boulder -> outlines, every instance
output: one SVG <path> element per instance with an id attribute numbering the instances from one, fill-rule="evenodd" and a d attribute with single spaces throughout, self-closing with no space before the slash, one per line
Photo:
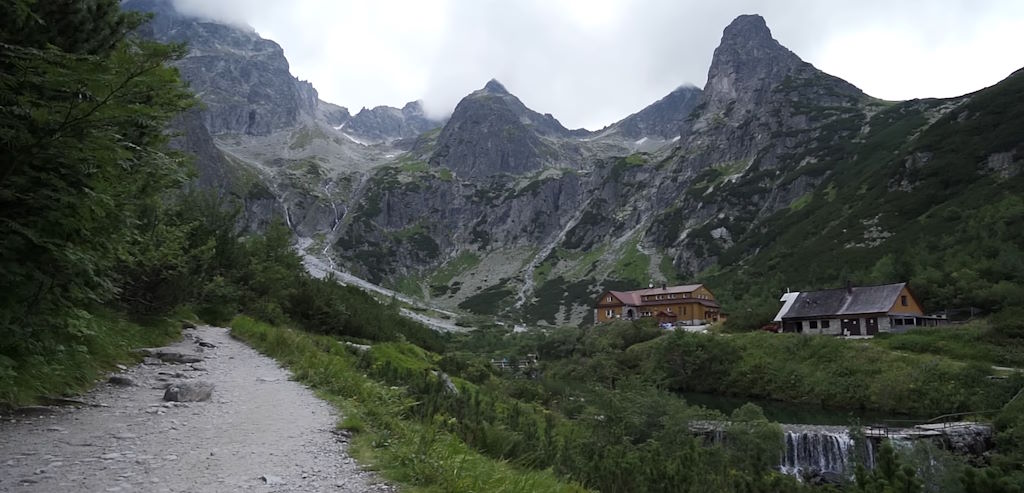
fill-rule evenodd
<path id="1" fill-rule="evenodd" d="M 108 379 L 108 383 L 119 386 L 128 387 L 135 386 L 136 382 L 131 378 L 127 376 L 123 375 L 113 375 Z"/>
<path id="2" fill-rule="evenodd" d="M 169 386 L 166 390 L 163 397 L 164 401 L 179 402 L 195 402 L 206 401 L 211 398 L 214 385 L 208 382 L 198 381 L 200 382 L 180 382 Z"/>
<path id="3" fill-rule="evenodd" d="M 172 348 L 144 348 L 139 350 L 145 355 L 150 357 L 155 358 L 167 363 L 195 363 L 203 361 L 203 357 L 195 354 L 183 352 Z"/>

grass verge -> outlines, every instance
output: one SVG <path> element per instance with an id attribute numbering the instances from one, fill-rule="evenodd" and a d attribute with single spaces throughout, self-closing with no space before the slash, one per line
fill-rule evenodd
<path id="1" fill-rule="evenodd" d="M 231 322 L 232 334 L 290 368 L 298 381 L 305 383 L 338 408 L 345 417 L 338 425 L 356 433 L 351 452 L 362 463 L 374 466 L 388 479 L 407 486 L 414 492 L 452 492 L 481 491 L 506 493 L 519 492 L 577 492 L 586 490 L 576 485 L 562 482 L 550 471 L 523 470 L 509 463 L 484 456 L 444 429 L 445 423 L 418 420 L 409 413 L 415 403 L 401 387 L 388 386 L 369 377 L 359 370 L 357 350 L 349 348 L 333 338 L 272 326 L 240 315 Z M 402 355 L 414 359 L 416 355 Z M 381 348 L 388 352 L 394 348 Z"/>
<path id="2" fill-rule="evenodd" d="M 123 315 L 110 310 L 102 309 L 93 312 L 88 329 L 76 337 L 70 336 L 65 340 L 52 346 L 35 348 L 35 354 L 10 357 L 0 354 L 0 408 L 10 408 L 43 402 L 46 396 L 71 396 L 80 394 L 92 388 L 100 377 L 112 370 L 118 363 L 133 363 L 141 360 L 141 355 L 132 350 L 141 347 L 161 346 L 180 336 L 180 318 L 195 318 L 183 311 L 175 312 L 169 317 L 137 321 L 129 320 Z"/>
<path id="3" fill-rule="evenodd" d="M 1001 335 L 986 321 L 977 321 L 967 325 L 932 328 L 919 328 L 898 334 L 885 334 L 873 339 L 871 343 L 896 351 L 937 355 L 964 361 L 1019 368 L 1024 367 L 1024 340 Z"/>

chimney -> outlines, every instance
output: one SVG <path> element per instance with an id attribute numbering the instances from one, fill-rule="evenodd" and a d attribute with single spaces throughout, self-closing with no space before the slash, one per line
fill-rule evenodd
<path id="1" fill-rule="evenodd" d="M 667 285 L 664 283 L 663 282 L 661 286 L 662 290 L 666 290 L 667 289 Z"/>
<path id="2" fill-rule="evenodd" d="M 650 280 L 649 281 L 648 288 L 654 288 L 653 279 L 652 279 Z"/>
<path id="3" fill-rule="evenodd" d="M 852 294 L 852 290 L 853 286 L 852 281 L 848 280 L 846 282 L 846 290 L 848 294 Z"/>

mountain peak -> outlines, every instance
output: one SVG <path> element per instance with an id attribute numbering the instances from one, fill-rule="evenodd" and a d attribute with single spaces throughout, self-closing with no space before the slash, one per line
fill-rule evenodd
<path id="1" fill-rule="evenodd" d="M 484 86 L 483 91 L 487 93 L 504 95 L 509 93 L 505 87 L 496 79 L 492 79 Z"/>
<path id="2" fill-rule="evenodd" d="M 863 94 L 857 89 L 845 82 L 822 73 L 774 39 L 763 17 L 756 15 L 740 15 L 724 29 L 720 44 L 714 52 L 705 89 L 706 98 L 712 101 L 723 102 L 738 100 L 746 106 L 771 98 L 773 89 L 787 79 L 817 79 L 819 84 L 834 86 L 835 92 L 857 97 Z"/>
<path id="3" fill-rule="evenodd" d="M 723 43 L 729 40 L 740 40 L 746 43 L 757 41 L 773 41 L 771 32 L 765 20 L 762 16 L 755 14 L 738 15 L 725 29 L 723 33 Z"/>
<path id="4" fill-rule="evenodd" d="M 741 15 L 734 20 L 724 29 L 720 44 L 714 53 L 711 69 L 711 73 L 729 66 L 731 70 L 756 67 L 761 68 L 766 68 L 770 65 L 781 64 L 789 68 L 803 63 L 799 57 L 783 46 L 773 38 L 764 18 L 759 15 Z"/>

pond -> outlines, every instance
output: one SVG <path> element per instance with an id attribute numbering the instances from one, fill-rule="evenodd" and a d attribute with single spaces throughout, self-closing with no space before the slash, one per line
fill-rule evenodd
<path id="1" fill-rule="evenodd" d="M 932 417 L 897 415 L 874 411 L 833 409 L 811 405 L 702 393 L 685 392 L 677 394 L 691 404 L 715 410 L 729 416 L 733 411 L 748 402 L 758 405 L 769 420 L 785 424 L 801 424 L 839 426 L 879 424 L 889 422 L 890 426 L 908 426 L 926 421 Z"/>

